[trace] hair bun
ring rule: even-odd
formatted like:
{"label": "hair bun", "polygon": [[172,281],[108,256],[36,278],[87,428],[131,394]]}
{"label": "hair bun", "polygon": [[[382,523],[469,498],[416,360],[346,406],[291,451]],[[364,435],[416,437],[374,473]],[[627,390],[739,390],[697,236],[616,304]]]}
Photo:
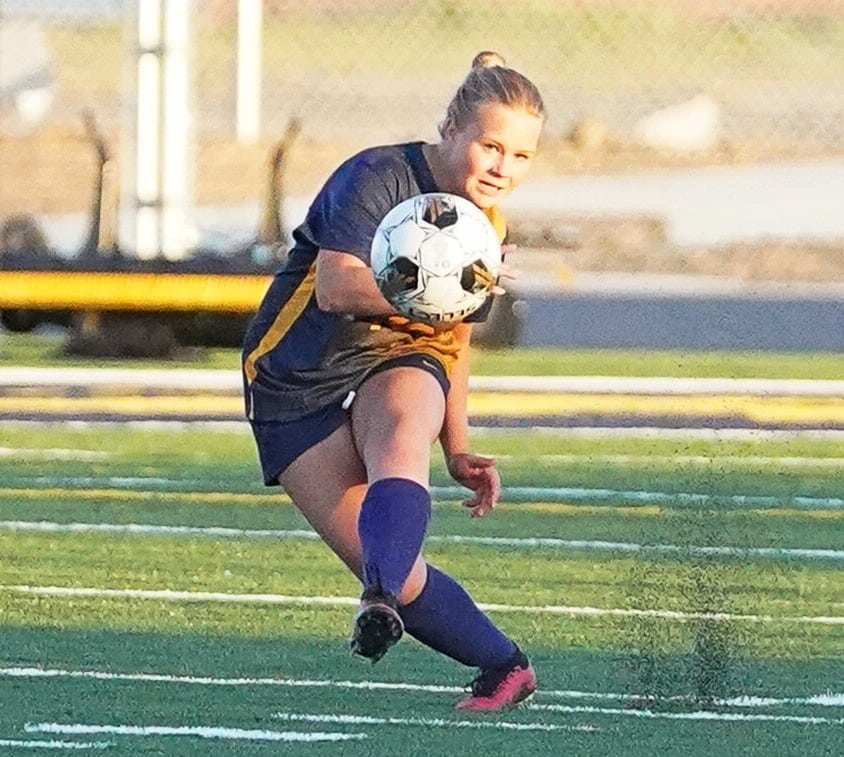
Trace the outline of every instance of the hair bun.
{"label": "hair bun", "polygon": [[499,66],[504,67],[506,64],[505,59],[499,54],[493,51],[482,51],[475,56],[472,62],[472,69]]}

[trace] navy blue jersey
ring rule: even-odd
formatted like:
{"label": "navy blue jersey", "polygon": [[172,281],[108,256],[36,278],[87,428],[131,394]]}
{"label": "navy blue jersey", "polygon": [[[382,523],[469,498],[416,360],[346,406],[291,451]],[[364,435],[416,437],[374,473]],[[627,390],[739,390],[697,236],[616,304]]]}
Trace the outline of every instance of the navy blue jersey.
{"label": "navy blue jersey", "polygon": [[[438,360],[448,369],[459,349],[450,331],[423,334],[406,318],[399,316],[367,321],[318,309],[314,292],[316,256],[321,248],[353,254],[368,265],[371,243],[380,220],[399,202],[419,194],[439,191],[422,152],[423,142],[369,148],[347,160],[332,174],[315,198],[304,221],[293,233],[294,245],[287,260],[275,276],[247,332],[242,350],[247,417],[261,421],[288,421],[342,400],[382,361],[412,352],[425,353]],[[487,212],[503,240],[505,223],[497,211]],[[482,320],[489,309],[487,305],[467,320]]]}

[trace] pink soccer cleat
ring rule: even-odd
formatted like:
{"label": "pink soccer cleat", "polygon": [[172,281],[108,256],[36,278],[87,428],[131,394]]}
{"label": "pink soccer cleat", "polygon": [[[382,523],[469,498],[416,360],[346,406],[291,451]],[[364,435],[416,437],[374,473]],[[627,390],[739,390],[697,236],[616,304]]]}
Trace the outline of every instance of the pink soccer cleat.
{"label": "pink soccer cleat", "polygon": [[518,649],[509,662],[501,668],[493,668],[481,671],[471,684],[470,694],[456,705],[457,710],[484,712],[493,712],[511,707],[529,698],[535,691],[537,684],[536,676],[528,658]]}

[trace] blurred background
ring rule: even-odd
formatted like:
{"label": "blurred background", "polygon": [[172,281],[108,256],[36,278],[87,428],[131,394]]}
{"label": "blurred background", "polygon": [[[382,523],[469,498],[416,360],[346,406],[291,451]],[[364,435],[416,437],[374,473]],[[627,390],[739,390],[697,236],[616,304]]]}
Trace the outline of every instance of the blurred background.
{"label": "blurred background", "polygon": [[[170,146],[154,159],[178,188],[179,257],[197,246],[234,251],[258,238],[273,189],[268,179],[280,140],[284,140],[283,162],[275,176],[286,230],[300,220],[311,196],[339,161],[368,144],[433,138],[448,102],[478,50],[494,49],[541,87],[550,115],[539,158],[529,181],[507,202],[513,239],[524,248],[525,287],[621,286],[610,274],[708,277],[746,282],[800,282],[821,287],[844,283],[844,0],[385,0],[0,0],[0,230],[8,240],[22,214],[35,219],[49,246],[70,257],[86,243],[103,157],[109,158],[105,180],[119,200],[117,243],[131,256],[140,246],[133,220],[145,203],[138,190],[145,168],[144,131],[165,106],[172,112]],[[143,54],[161,55],[168,45],[179,53],[166,97],[151,106],[143,85]],[[164,33],[150,42],[149,13]]]}

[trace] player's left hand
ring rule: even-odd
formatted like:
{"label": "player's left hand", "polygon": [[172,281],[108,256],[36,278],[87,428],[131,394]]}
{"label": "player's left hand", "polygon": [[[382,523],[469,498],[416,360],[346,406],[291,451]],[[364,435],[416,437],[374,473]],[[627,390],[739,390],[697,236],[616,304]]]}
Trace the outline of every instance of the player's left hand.
{"label": "player's left hand", "polygon": [[458,482],[474,492],[473,496],[462,504],[471,510],[470,517],[482,517],[496,505],[501,493],[501,482],[494,458],[468,453],[458,453],[448,457],[448,469],[451,476]]}

